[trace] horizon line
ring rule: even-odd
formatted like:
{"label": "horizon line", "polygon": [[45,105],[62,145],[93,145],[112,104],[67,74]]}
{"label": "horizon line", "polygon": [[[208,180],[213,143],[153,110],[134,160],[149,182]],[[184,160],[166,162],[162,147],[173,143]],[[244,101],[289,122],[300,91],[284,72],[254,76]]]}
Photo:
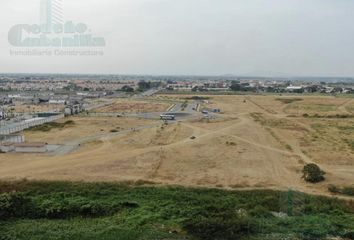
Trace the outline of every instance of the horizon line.
{"label": "horizon line", "polygon": [[305,78],[342,78],[340,79],[349,78],[354,79],[354,76],[327,76],[323,75],[323,76],[318,75],[310,76],[303,75],[295,76],[297,75],[287,76],[275,76],[277,75],[271,76],[258,75],[238,74],[212,74],[208,75],[204,74],[155,74],[133,73],[59,73],[35,72],[37,73],[29,72],[0,72],[0,75],[57,75],[75,75],[98,76],[143,76],[162,77],[160,76],[167,77],[238,77],[243,78],[241,77],[248,78],[271,78],[282,79]]}

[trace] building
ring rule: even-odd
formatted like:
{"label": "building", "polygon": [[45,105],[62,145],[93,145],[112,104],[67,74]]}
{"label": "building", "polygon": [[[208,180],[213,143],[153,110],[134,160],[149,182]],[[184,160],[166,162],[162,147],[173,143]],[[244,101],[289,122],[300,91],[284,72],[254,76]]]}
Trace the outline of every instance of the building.
{"label": "building", "polygon": [[66,105],[64,104],[66,104],[66,100],[62,99],[51,99],[50,101],[49,99],[49,104]]}
{"label": "building", "polygon": [[1,120],[6,118],[6,114],[5,111],[4,111],[0,109],[0,120]]}
{"label": "building", "polygon": [[66,116],[75,115],[80,113],[85,110],[84,109],[82,104],[76,104],[72,105],[67,105],[64,110],[65,117]]}
{"label": "building", "polygon": [[304,91],[304,87],[300,86],[288,86],[286,89],[287,92],[294,93],[303,93]]}

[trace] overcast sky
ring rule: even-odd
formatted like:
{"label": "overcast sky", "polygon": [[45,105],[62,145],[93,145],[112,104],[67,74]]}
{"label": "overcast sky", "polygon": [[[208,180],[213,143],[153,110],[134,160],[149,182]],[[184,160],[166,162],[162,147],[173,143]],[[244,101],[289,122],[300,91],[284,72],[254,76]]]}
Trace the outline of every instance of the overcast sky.
{"label": "overcast sky", "polygon": [[88,25],[92,35],[105,37],[104,56],[86,57],[46,57],[10,56],[10,50],[16,50],[8,42],[8,30],[16,24],[39,24],[40,0],[1,0],[0,43],[0,72],[86,73],[145,74],[180,74],[207,75],[240,74],[307,76],[354,76],[354,0],[348,0],[63,0],[64,18],[76,22],[82,22]]}

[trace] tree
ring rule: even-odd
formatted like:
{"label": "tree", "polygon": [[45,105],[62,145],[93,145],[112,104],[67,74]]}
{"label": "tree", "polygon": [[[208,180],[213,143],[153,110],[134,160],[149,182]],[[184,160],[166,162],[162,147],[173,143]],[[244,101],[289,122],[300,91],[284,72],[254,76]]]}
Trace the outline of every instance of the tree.
{"label": "tree", "polygon": [[232,91],[242,91],[243,89],[239,81],[232,81],[230,88]]}
{"label": "tree", "polygon": [[324,175],[326,174],[325,172],[321,170],[319,166],[315,164],[309,164],[305,165],[302,172],[303,172],[303,177],[305,181],[313,183],[317,183],[325,180],[325,179]]}
{"label": "tree", "polygon": [[138,83],[138,86],[140,91],[144,91],[150,89],[151,87],[151,82],[141,81]]}
{"label": "tree", "polygon": [[129,86],[125,85],[126,86],[123,86],[121,90],[125,92],[134,92],[134,88],[133,88]]}

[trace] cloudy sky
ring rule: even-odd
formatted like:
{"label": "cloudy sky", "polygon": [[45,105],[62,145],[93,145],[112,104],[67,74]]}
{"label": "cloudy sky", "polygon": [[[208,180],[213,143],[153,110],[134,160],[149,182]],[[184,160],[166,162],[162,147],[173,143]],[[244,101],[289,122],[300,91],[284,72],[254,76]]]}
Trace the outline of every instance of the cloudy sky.
{"label": "cloudy sky", "polygon": [[8,39],[9,28],[17,24],[38,24],[40,17],[40,0],[1,0],[0,43],[0,72],[88,73],[143,74],[179,74],[210,75],[233,74],[306,76],[354,76],[354,1],[350,0],[70,0],[63,0],[64,19],[87,24],[92,35],[105,37],[106,43],[103,56],[80,57],[76,56],[65,57],[61,56],[42,57],[24,56],[11,56],[10,51],[19,50],[9,44]]}

